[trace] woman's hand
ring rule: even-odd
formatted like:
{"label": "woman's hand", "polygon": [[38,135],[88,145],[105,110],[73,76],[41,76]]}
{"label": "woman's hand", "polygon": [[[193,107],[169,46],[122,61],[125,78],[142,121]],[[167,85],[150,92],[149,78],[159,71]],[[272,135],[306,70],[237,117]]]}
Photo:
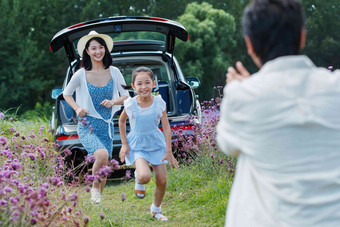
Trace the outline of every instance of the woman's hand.
{"label": "woman's hand", "polygon": [[105,99],[105,100],[100,103],[100,105],[101,105],[107,108],[110,108],[115,105],[115,102],[112,100]]}
{"label": "woman's hand", "polygon": [[88,111],[85,109],[79,107],[79,108],[76,109],[76,112],[77,116],[82,117],[83,117],[88,114]]}
{"label": "woman's hand", "polygon": [[129,156],[129,146],[127,145],[122,145],[122,146],[119,153],[119,157],[121,162],[124,162],[125,160],[125,156]]}
{"label": "woman's hand", "polygon": [[163,162],[165,160],[167,160],[169,163],[170,168],[172,169],[172,167],[175,167],[177,169],[179,167],[178,162],[173,155],[171,150],[170,150],[166,152],[162,160],[160,161]]}

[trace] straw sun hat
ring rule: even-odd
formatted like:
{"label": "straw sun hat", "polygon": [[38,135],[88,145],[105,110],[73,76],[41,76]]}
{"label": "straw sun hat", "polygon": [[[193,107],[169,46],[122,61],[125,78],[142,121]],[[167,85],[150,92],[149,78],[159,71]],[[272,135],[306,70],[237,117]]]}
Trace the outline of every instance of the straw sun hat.
{"label": "straw sun hat", "polygon": [[103,39],[104,40],[109,51],[111,52],[113,47],[113,41],[111,37],[105,34],[100,34],[93,30],[89,33],[90,34],[84,36],[78,41],[77,48],[79,54],[81,57],[85,48],[85,46],[88,41],[89,40],[94,37],[99,37]]}

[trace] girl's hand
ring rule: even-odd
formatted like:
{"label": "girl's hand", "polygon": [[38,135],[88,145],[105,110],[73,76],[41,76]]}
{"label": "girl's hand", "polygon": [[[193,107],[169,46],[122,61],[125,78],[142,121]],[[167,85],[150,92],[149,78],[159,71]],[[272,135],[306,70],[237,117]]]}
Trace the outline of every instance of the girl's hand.
{"label": "girl's hand", "polygon": [[125,160],[125,156],[128,156],[129,154],[129,146],[127,145],[122,145],[121,149],[120,150],[119,157],[121,162],[124,162]]}
{"label": "girl's hand", "polygon": [[170,168],[172,169],[172,167],[175,167],[177,169],[179,167],[178,162],[175,158],[172,153],[172,151],[167,151],[164,156],[162,160],[160,161],[163,162],[165,160],[167,160],[169,163]]}
{"label": "girl's hand", "polygon": [[83,117],[88,114],[88,111],[85,109],[79,107],[79,108],[76,109],[76,112],[77,116],[82,117]]}
{"label": "girl's hand", "polygon": [[105,99],[105,100],[100,103],[100,105],[101,105],[107,108],[110,108],[115,105],[115,102],[112,100]]}

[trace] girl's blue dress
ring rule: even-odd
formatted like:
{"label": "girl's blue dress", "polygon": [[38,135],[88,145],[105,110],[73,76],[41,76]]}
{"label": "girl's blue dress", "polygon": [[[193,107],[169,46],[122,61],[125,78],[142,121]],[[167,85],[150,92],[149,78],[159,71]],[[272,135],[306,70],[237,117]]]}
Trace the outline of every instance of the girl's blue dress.
{"label": "girl's blue dress", "polygon": [[[161,163],[166,151],[166,143],[165,138],[163,134],[158,127],[162,113],[165,109],[165,103],[161,97],[162,96],[154,96],[154,100],[152,105],[150,107],[144,108],[139,107],[137,103],[136,97],[125,100],[124,105],[125,109],[130,121],[131,130],[127,137],[127,139],[129,146],[129,154],[125,158],[126,165],[130,165],[134,163],[136,159],[141,158],[146,160],[153,165],[158,165],[168,163],[167,159]],[[145,110],[149,108],[146,112]]]}
{"label": "girl's blue dress", "polygon": [[[88,155],[92,155],[96,150],[101,149],[106,149],[108,152],[111,159],[112,155],[113,142],[109,135],[109,127],[108,123],[104,122],[103,120],[88,116],[86,116],[87,122],[88,120],[88,125],[86,126],[78,119],[78,129],[77,129],[80,141],[88,152]],[[88,89],[95,109],[104,119],[110,119],[111,113],[111,108],[107,108],[99,104],[105,99],[112,100],[113,88],[113,81],[112,77],[107,85],[103,87],[98,87],[91,84],[87,82]],[[110,128],[111,132],[111,135],[113,135],[114,129],[112,122]],[[89,126],[92,126],[94,132],[91,132]]]}

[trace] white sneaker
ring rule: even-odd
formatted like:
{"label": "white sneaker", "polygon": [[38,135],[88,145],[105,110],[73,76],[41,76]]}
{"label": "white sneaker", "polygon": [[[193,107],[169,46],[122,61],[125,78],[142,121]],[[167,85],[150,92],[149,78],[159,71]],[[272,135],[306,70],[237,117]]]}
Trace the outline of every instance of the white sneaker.
{"label": "white sneaker", "polygon": [[98,191],[92,190],[91,188],[91,202],[93,203],[97,203],[97,204],[101,203],[101,193]]}

